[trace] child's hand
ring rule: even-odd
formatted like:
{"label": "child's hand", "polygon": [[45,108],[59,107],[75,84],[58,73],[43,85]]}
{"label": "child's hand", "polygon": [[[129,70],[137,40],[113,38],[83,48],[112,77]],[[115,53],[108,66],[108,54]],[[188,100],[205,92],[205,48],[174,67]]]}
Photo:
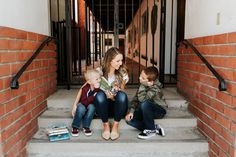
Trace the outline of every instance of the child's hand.
{"label": "child's hand", "polygon": [[128,113],[125,118],[126,120],[127,121],[131,121],[129,120],[133,119],[133,113]]}
{"label": "child's hand", "polygon": [[148,81],[147,84],[149,87],[152,86],[153,86],[154,82],[155,81]]}
{"label": "child's hand", "polygon": [[72,117],[74,117],[76,112],[77,106],[78,105],[73,105],[72,112]]}

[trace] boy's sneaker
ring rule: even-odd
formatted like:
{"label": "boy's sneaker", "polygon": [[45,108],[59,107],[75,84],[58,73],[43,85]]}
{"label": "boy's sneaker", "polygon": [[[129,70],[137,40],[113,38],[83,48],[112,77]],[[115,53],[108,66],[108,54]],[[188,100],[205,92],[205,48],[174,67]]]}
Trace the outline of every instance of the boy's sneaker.
{"label": "boy's sneaker", "polygon": [[86,136],[91,136],[92,134],[92,130],[91,132],[90,128],[83,128],[83,131]]}
{"label": "boy's sneaker", "polygon": [[152,137],[156,135],[156,130],[146,130],[146,129],[138,135],[138,138],[143,139],[147,139]]}
{"label": "boy's sneaker", "polygon": [[79,135],[79,130],[80,129],[76,128],[73,127],[71,131],[71,135],[74,137],[80,136]]}
{"label": "boy's sneaker", "polygon": [[165,136],[165,132],[163,127],[161,125],[157,124],[155,124],[156,131],[156,135],[157,134],[164,137]]}

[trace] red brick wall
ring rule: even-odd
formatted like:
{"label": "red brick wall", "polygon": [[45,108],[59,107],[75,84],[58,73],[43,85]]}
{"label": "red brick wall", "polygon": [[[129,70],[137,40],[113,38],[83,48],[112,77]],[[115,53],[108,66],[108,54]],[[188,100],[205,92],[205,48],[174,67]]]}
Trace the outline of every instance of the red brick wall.
{"label": "red brick wall", "polygon": [[47,103],[46,98],[56,90],[56,51],[55,53],[56,46],[52,42],[41,51],[39,55],[31,64],[23,74],[19,80],[20,87],[16,90],[12,90],[10,87],[10,82],[12,78],[38,47],[46,36],[4,27],[0,27],[0,153],[9,156],[25,156],[25,148],[26,144],[37,130],[38,129],[37,118],[46,108]]}
{"label": "red brick wall", "polygon": [[198,129],[209,139],[209,156],[232,157],[236,155],[236,152],[234,148],[235,143],[236,123],[236,33],[229,33],[220,35],[197,38],[190,40],[200,52],[216,70],[226,81],[228,87],[226,92],[222,92],[218,90],[218,81],[211,73],[208,69],[202,62],[193,52],[190,48],[185,48],[182,44],[178,51],[178,63],[177,67],[178,75],[178,84],[177,82],[178,90],[190,101],[189,110],[197,116],[198,120]]}

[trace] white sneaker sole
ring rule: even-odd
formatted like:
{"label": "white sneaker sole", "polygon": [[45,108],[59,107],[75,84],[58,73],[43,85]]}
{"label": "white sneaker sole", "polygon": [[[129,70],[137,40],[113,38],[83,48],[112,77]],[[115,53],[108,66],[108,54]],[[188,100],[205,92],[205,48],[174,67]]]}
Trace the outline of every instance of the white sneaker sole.
{"label": "white sneaker sole", "polygon": [[93,134],[91,133],[87,134],[89,133],[84,133],[85,136],[91,136]]}
{"label": "white sneaker sole", "polygon": [[144,136],[138,135],[139,140],[140,139],[145,139],[143,140],[148,139],[155,136],[156,134],[154,132],[153,134],[148,136]]}
{"label": "white sneaker sole", "polygon": [[78,134],[71,134],[72,137],[78,137],[80,135]]}

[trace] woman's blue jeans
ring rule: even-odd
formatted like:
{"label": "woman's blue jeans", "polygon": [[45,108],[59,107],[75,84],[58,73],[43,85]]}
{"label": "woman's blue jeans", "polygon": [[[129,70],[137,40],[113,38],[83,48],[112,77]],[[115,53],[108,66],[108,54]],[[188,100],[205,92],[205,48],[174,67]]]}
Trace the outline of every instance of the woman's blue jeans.
{"label": "woman's blue jeans", "polygon": [[106,95],[103,91],[99,91],[96,95],[95,98],[95,102],[96,110],[98,114],[98,115],[102,120],[103,124],[104,123],[108,122],[108,118],[110,117],[114,117],[114,120],[117,122],[119,122],[125,115],[127,111],[128,105],[128,99],[126,93],[119,91],[115,97],[115,102],[109,99],[108,100]]}
{"label": "woman's blue jeans", "polygon": [[82,120],[83,122],[83,128],[89,128],[92,120],[94,116],[95,110],[95,106],[93,104],[89,104],[86,109],[86,107],[83,104],[79,103],[77,107],[75,115],[72,123],[72,127],[79,128],[80,128],[80,124]]}
{"label": "woman's blue jeans", "polygon": [[134,118],[129,121],[127,121],[127,125],[128,124],[142,131],[145,129],[151,130],[155,130],[155,124],[154,120],[157,118],[162,118],[165,116],[166,112],[166,111],[164,108],[149,101],[143,101],[135,111],[133,117]]}

